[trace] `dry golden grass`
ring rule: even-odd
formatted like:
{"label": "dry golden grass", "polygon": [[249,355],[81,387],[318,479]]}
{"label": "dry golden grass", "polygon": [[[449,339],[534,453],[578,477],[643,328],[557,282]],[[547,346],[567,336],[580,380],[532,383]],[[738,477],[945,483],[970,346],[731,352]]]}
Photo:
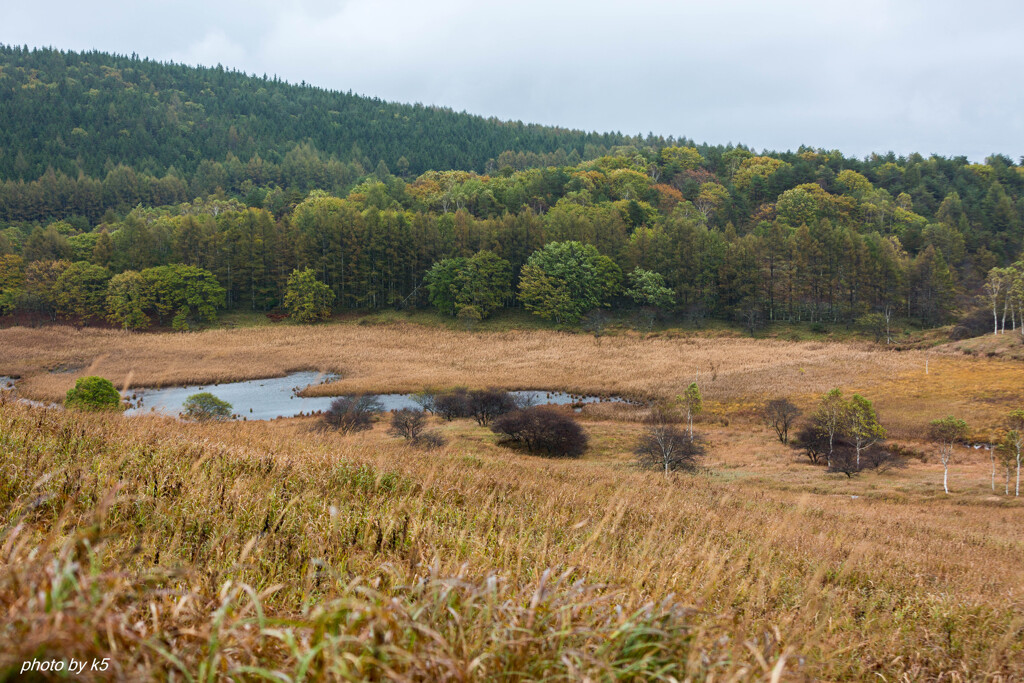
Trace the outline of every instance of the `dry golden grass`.
{"label": "dry golden grass", "polygon": [[979,337],[944,344],[940,349],[946,353],[957,353],[985,357],[997,357],[1016,360],[1024,360],[1024,339],[1019,330],[1014,331],[1010,330],[998,335],[989,334]]}
{"label": "dry golden grass", "polygon": [[[96,373],[128,386],[230,381],[311,369],[339,372],[343,380],[316,391],[409,391],[431,386],[492,386],[670,398],[692,380],[698,368],[708,407],[698,424],[710,444],[705,470],[698,475],[665,477],[634,470],[629,453],[642,428],[643,406],[590,404],[580,413],[593,445],[581,461],[548,461],[497,447],[494,435],[465,419],[436,425],[451,439],[446,449],[424,453],[387,436],[384,425],[352,438],[311,430],[311,419],[202,426],[154,417],[89,416],[0,403],[0,504],[11,524],[0,538],[1,672],[36,653],[118,655],[119,678],[167,677],[171,671],[241,679],[264,666],[295,676],[307,660],[318,677],[486,680],[515,669],[526,679],[713,677],[866,680],[993,679],[1024,678],[1024,503],[991,492],[988,454],[959,448],[948,497],[941,492],[942,467],[932,458],[897,471],[848,479],[803,463],[758,423],[757,411],[765,396],[789,395],[808,412],[822,392],[836,385],[871,397],[890,433],[928,456],[933,449],[919,440],[929,420],[951,413],[967,418],[979,437],[995,431],[1008,409],[1024,405],[1024,368],[1017,362],[960,353],[953,345],[931,352],[894,352],[866,345],[675,337],[603,339],[548,331],[470,333],[406,324],[342,325],[140,335],[62,327],[0,330],[0,374],[21,374],[21,395],[58,401],[78,376]],[[62,596],[56,608],[38,595]]]}
{"label": "dry golden grass", "polygon": [[794,394],[818,392],[857,381],[874,382],[923,363],[916,353],[883,353],[870,346],[725,338],[708,340],[697,337],[647,338],[623,335],[596,341],[591,336],[542,330],[489,333],[470,333],[411,324],[266,327],[181,334],[132,334],[117,331],[60,327],[0,329],[0,374],[18,373],[26,378],[21,389],[26,396],[57,401],[80,374],[100,374],[123,386],[201,384],[280,375],[300,368],[341,373],[342,381],[314,389],[326,393],[362,391],[389,392],[415,391],[431,385],[503,386],[512,389],[560,389],[580,393],[611,393],[638,397],[675,395],[699,374],[707,396],[713,399],[769,394],[784,386]]}
{"label": "dry golden grass", "polygon": [[120,678],[166,677],[171,670],[239,678],[252,666],[294,675],[307,660],[313,677],[487,680],[519,671],[527,679],[665,678],[769,679],[777,669],[785,679],[1009,679],[1024,675],[1024,544],[1020,535],[1023,507],[964,491],[948,498],[919,485],[934,474],[930,466],[849,481],[800,464],[765,433],[705,426],[713,450],[705,474],[669,477],[633,470],[625,454],[638,425],[586,419],[595,450],[581,461],[552,461],[518,455],[495,445],[493,435],[465,420],[439,425],[452,440],[442,451],[423,453],[386,436],[383,425],[352,438],[310,430],[311,420],[201,426],[152,417],[88,416],[9,404],[0,408],[0,444],[8,467],[0,500],[9,519],[19,521],[0,538],[1,671],[31,656],[113,656]]}
{"label": "dry golden grass", "polygon": [[79,375],[100,374],[121,387],[212,383],[281,375],[291,371],[308,369],[340,373],[341,381],[310,388],[310,394],[417,391],[430,386],[498,386],[510,389],[562,390],[584,394],[612,394],[642,398],[675,396],[699,374],[703,394],[717,415],[750,419],[766,397],[789,396],[809,410],[820,394],[836,385],[872,398],[897,437],[923,437],[928,421],[952,413],[963,416],[981,435],[996,428],[1006,411],[1024,404],[1024,366],[1014,361],[960,355],[952,345],[930,354],[920,351],[895,352],[874,345],[676,336],[649,338],[625,335],[595,340],[587,335],[544,331],[473,333],[405,323],[378,325],[341,324],[306,327],[267,327],[180,334],[138,334],[61,326],[0,329],[0,375],[21,374],[20,395],[58,402]]}

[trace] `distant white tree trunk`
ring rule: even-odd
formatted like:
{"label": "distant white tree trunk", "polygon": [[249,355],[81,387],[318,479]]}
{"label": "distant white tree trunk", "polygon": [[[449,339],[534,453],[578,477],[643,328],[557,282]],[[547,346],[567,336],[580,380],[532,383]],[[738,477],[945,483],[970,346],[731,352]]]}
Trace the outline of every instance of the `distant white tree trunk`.
{"label": "distant white tree trunk", "polygon": [[1020,493],[1020,484],[1021,472],[1022,456],[1021,449],[1018,445],[1016,456],[1016,479],[1015,496],[1019,497]]}
{"label": "distant white tree trunk", "polygon": [[989,447],[992,468],[991,473],[991,487],[993,492],[995,491],[995,487],[994,480],[995,482],[996,464],[996,449],[993,447]]}
{"label": "distant white tree trunk", "polygon": [[984,288],[991,301],[994,321],[994,335],[998,335],[999,331],[998,304],[999,297],[1003,288],[1003,279],[998,270],[994,269],[990,273],[985,283]]}
{"label": "distant white tree trunk", "polygon": [[949,495],[948,482],[948,469],[952,458],[953,444],[943,444],[940,451],[940,459],[944,467],[944,477],[943,484],[945,493]]}

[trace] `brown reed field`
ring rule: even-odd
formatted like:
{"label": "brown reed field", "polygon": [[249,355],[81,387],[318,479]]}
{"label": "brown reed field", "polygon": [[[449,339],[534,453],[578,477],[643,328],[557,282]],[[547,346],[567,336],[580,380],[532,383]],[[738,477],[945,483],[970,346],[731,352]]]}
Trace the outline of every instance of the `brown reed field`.
{"label": "brown reed field", "polygon": [[[472,333],[409,325],[344,325],[144,334],[58,328],[0,330],[0,374],[19,374],[21,395],[56,401],[78,376],[97,373],[128,386],[228,381],[309,369],[338,372],[342,380],[317,390],[386,392],[456,385],[563,390],[645,397],[672,397],[699,373],[708,408],[697,425],[710,447],[699,473],[664,475],[635,469],[630,453],[642,428],[639,406],[587,405],[579,416],[592,444],[581,460],[548,460],[511,451],[471,420],[435,421],[449,444],[432,452],[410,447],[380,425],[349,437],[316,429],[314,418],[200,425],[163,418],[89,414],[0,402],[1,502],[6,521],[0,541],[0,678],[15,678],[26,660],[110,657],[111,671],[94,679],[225,680],[1024,680],[1024,503],[992,492],[985,453],[959,448],[948,497],[941,492],[942,469],[921,433],[928,420],[950,413],[966,417],[978,435],[993,432],[1008,408],[1024,405],[1024,376],[1019,363],[962,354],[956,347],[898,353],[867,345],[672,336],[594,338],[550,331]],[[765,397],[788,395],[806,409],[832,385],[869,396],[895,438],[924,456],[904,469],[849,478],[808,465],[760,424],[754,411]]]}
{"label": "brown reed field", "polygon": [[291,371],[308,370],[338,373],[342,380],[309,388],[308,394],[413,392],[429,387],[455,386],[550,390],[645,399],[673,397],[698,378],[705,397],[720,415],[751,415],[767,397],[788,396],[806,408],[832,386],[862,393],[872,399],[898,436],[921,438],[929,420],[954,412],[968,420],[981,437],[997,428],[1005,412],[1024,403],[1024,367],[1016,360],[961,352],[962,342],[925,350],[894,351],[870,343],[836,343],[670,334],[646,338],[635,334],[619,334],[598,340],[588,335],[544,330],[469,332],[402,322],[371,325],[341,324],[220,329],[184,334],[157,333],[143,334],[66,326],[0,329],[0,375],[21,376],[20,395],[37,400],[59,402],[78,376],[103,375],[121,388],[217,383],[283,375]]}

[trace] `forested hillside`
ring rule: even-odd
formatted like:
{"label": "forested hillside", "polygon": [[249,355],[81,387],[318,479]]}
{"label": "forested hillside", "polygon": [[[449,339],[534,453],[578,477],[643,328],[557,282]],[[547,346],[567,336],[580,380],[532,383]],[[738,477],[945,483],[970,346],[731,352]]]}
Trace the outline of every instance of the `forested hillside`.
{"label": "forested hillside", "polygon": [[[628,138],[493,121],[445,110],[399,105],[217,69],[193,68],[122,57],[2,48],[0,58],[0,314],[24,309],[56,316],[107,318],[132,327],[173,318],[183,305],[156,284],[161,278],[199,283],[212,299],[187,306],[186,317],[207,319],[218,306],[266,311],[283,304],[291,273],[308,269],[329,289],[334,309],[435,305],[445,313],[484,316],[501,305],[519,305],[558,322],[575,322],[588,308],[641,306],[695,322],[712,315],[756,325],[778,320],[853,321],[874,314],[939,325],[979,304],[985,277],[1001,266],[992,305],[1008,312],[1013,327],[1024,309],[1024,269],[1021,265],[1024,167],[998,154],[977,165],[964,158],[874,156],[860,161],[826,149],[775,153],[657,138]],[[111,311],[108,288],[111,277],[136,300],[131,326]],[[549,245],[579,242],[593,252]],[[193,271],[151,270],[171,265],[194,267]]]}
{"label": "forested hillside", "polygon": [[[0,149],[0,178],[33,181],[50,168],[76,178],[80,173],[101,179],[119,163],[158,178],[169,172],[191,181],[205,160],[262,159],[268,166],[251,179],[303,185],[307,180],[288,157],[299,143],[308,142],[325,157],[371,170],[381,161],[402,174],[435,169],[472,169],[481,171],[505,150],[543,155],[549,160],[564,163],[598,155],[613,145],[635,142],[620,134],[591,134],[565,129],[487,119],[438,107],[389,103],[373,98],[324,90],[307,84],[291,85],[276,78],[256,77],[222,68],[199,68],[94,52],[82,53],[0,46]],[[347,168],[328,170],[328,179],[338,182],[331,174],[359,171]]]}

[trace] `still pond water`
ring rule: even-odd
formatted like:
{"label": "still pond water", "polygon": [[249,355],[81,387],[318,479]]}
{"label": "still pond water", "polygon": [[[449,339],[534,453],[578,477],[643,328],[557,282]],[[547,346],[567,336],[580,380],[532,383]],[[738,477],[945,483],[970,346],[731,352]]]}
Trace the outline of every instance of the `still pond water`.
{"label": "still pond water", "polygon": [[[212,385],[141,389],[129,392],[136,397],[126,414],[135,415],[156,412],[172,415],[179,414],[187,397],[198,392],[206,391],[231,404],[236,416],[252,420],[268,420],[280,417],[291,417],[326,410],[335,397],[301,397],[296,394],[308,386],[333,380],[335,377],[316,372],[299,372],[281,377]],[[534,404],[558,404],[593,403],[603,401],[622,401],[617,398],[603,398],[596,396],[576,396],[561,392],[515,391],[514,396],[531,399]],[[412,394],[381,394],[376,396],[386,411],[420,407],[412,398]]]}

